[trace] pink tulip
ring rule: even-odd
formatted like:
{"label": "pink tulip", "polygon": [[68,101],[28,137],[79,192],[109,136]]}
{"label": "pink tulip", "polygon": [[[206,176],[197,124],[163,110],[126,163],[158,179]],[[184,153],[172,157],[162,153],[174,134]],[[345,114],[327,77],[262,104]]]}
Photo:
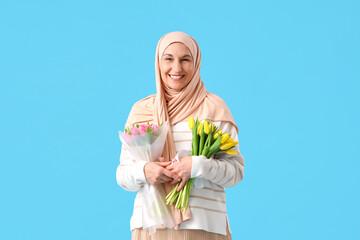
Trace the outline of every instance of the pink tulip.
{"label": "pink tulip", "polygon": [[156,125],[154,125],[153,128],[153,133],[156,134],[158,130],[158,126]]}
{"label": "pink tulip", "polygon": [[133,136],[137,136],[137,134],[138,132],[136,127],[134,125],[134,128],[133,126],[131,130],[130,130]]}
{"label": "pink tulip", "polygon": [[141,135],[145,135],[146,133],[147,127],[148,126],[144,124],[139,126],[139,130]]}

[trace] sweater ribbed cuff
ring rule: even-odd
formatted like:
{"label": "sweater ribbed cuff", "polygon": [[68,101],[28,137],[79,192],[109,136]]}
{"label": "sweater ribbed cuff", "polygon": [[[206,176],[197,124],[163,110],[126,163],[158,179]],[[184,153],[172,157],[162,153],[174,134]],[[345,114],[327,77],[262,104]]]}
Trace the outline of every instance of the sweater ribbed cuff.
{"label": "sweater ribbed cuff", "polygon": [[207,174],[211,165],[211,160],[206,158],[207,157],[200,155],[202,156],[192,156],[192,161],[191,178],[195,178],[197,177],[201,178],[205,175]]}
{"label": "sweater ribbed cuff", "polygon": [[144,183],[146,184],[148,183],[146,179],[144,171],[144,167],[147,162],[148,161],[137,161],[134,165],[134,173],[136,181],[136,182],[140,183]]}

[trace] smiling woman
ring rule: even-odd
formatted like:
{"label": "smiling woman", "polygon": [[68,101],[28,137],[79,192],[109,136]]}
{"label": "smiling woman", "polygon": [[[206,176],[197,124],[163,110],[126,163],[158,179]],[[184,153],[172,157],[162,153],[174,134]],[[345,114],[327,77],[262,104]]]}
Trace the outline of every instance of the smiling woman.
{"label": "smiling woman", "polygon": [[[159,40],[156,51],[155,64],[156,87],[157,93],[149,96],[135,103],[126,122],[125,129],[135,124],[151,123],[159,125],[166,122],[170,122],[171,127],[169,128],[161,157],[152,161],[137,161],[123,145],[116,174],[117,181],[120,186],[129,191],[137,191],[132,218],[130,222],[133,240],[166,240],[194,239],[199,240],[226,240],[231,239],[231,231],[229,225],[226,204],[226,196],[224,188],[236,185],[243,179],[245,162],[237,144],[233,149],[238,154],[232,155],[218,153],[208,159],[206,156],[180,156],[178,162],[173,159],[178,153],[191,152],[192,148],[192,133],[188,126],[189,116],[197,118],[201,121],[208,120],[223,131],[229,133],[234,141],[238,141],[238,129],[230,111],[224,101],[216,95],[207,91],[200,76],[201,54],[197,42],[190,36],[182,32],[172,32],[165,35]],[[196,184],[191,189],[188,205],[183,211],[170,205],[172,224],[165,226],[158,222],[156,231],[147,232],[146,223],[143,210],[150,202],[143,190],[146,184],[152,184],[167,194],[173,189],[176,183],[180,182],[178,190],[182,188],[189,178],[195,178]]]}

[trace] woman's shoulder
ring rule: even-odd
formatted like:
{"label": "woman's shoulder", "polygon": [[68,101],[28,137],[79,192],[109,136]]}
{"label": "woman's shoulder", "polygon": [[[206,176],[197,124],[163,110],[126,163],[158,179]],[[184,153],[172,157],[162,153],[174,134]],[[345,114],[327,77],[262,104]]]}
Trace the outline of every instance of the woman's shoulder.
{"label": "woman's shoulder", "polygon": [[224,103],[226,102],[221,98],[221,97],[214,93],[208,91],[207,93],[207,97],[210,98],[211,98],[219,102]]}
{"label": "woman's shoulder", "polygon": [[216,94],[209,92],[208,91],[205,105],[209,112],[208,113],[210,117],[211,118],[218,119],[221,123],[222,124],[229,124],[229,123],[235,127],[237,131],[238,129],[234,119],[230,110],[228,106],[222,98]]}
{"label": "woman's shoulder", "polygon": [[146,97],[141,99],[134,103],[132,108],[141,107],[141,106],[148,107],[152,107],[154,103],[156,95],[157,94],[152,94]]}
{"label": "woman's shoulder", "polygon": [[213,110],[214,109],[218,110],[219,108],[222,109],[227,112],[230,112],[230,108],[229,110],[228,106],[224,100],[218,95],[214,93],[208,92],[207,91],[207,96],[206,98],[207,104],[213,106]]}
{"label": "woman's shoulder", "polygon": [[130,115],[135,113],[135,114],[139,112],[144,112],[153,111],[154,101],[155,103],[155,98],[156,94],[153,94],[146,97],[135,102],[132,107],[130,113]]}
{"label": "woman's shoulder", "polygon": [[219,116],[219,113],[219,112],[223,112],[220,115],[227,115],[227,116],[231,115],[230,110],[225,102],[221,97],[216,94],[209,92],[207,94],[206,101],[205,105],[206,105],[213,111],[217,112]]}
{"label": "woman's shoulder", "polygon": [[135,123],[145,121],[149,121],[152,117],[154,103],[156,94],[153,94],[141,99],[134,103],[129,114],[128,118],[126,122],[126,127]]}

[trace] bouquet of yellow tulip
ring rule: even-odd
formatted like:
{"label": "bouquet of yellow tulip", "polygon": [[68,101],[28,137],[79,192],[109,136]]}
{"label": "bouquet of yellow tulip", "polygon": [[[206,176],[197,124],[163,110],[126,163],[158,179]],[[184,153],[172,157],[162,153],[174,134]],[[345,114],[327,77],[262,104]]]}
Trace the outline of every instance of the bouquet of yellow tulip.
{"label": "bouquet of yellow tulip", "polygon": [[[192,149],[191,156],[197,156],[202,155],[211,158],[215,154],[222,151],[226,152],[227,154],[234,155],[239,154],[231,149],[239,142],[235,142],[228,133],[223,133],[222,130],[215,126],[209,121],[205,120],[203,123],[197,119],[198,120],[194,121],[194,117],[190,117],[188,121],[189,123],[189,127],[192,131]],[[176,201],[175,206],[177,208],[181,208],[184,212],[188,204],[189,197],[192,185],[195,179],[196,178],[190,178],[181,190],[177,191],[179,183],[175,186],[171,192],[166,196],[166,204],[171,205]]]}

